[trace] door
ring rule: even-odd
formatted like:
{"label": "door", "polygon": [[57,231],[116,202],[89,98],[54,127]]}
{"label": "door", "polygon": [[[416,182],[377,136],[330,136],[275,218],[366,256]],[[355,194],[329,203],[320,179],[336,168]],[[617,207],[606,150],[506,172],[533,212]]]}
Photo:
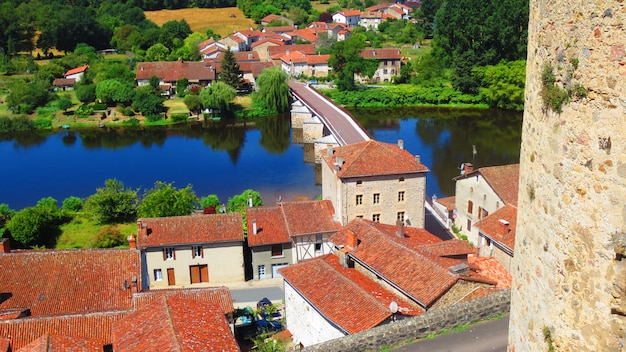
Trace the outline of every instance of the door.
{"label": "door", "polygon": [[193,284],[195,283],[208,282],[208,265],[192,265],[194,266],[190,266],[190,275],[191,283]]}
{"label": "door", "polygon": [[208,265],[201,265],[200,268],[200,281],[203,282],[209,282],[209,278]]}
{"label": "door", "polygon": [[272,264],[272,277],[275,278],[282,278],[282,276],[278,271],[278,269],[288,266],[288,264],[287,263],[283,263],[281,264]]}
{"label": "door", "polygon": [[258,267],[258,271],[259,279],[265,279],[266,277],[265,269],[265,265],[259,265]]}
{"label": "door", "polygon": [[167,269],[168,285],[172,286],[176,284],[175,281],[174,269],[173,268],[169,268]]}

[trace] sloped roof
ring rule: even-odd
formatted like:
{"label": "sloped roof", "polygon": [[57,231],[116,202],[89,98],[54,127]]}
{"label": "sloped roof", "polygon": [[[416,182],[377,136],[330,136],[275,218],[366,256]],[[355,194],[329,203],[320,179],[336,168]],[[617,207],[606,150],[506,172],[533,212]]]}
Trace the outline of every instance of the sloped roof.
{"label": "sloped roof", "polygon": [[478,257],[472,256],[468,258],[469,266],[478,273],[495,281],[497,289],[510,289],[512,286],[512,278],[510,274],[495,257]]}
{"label": "sloped roof", "polygon": [[166,82],[171,82],[186,78],[190,80],[215,80],[215,75],[214,64],[210,61],[195,62],[180,60],[178,61],[144,62],[138,63],[137,69],[136,80],[149,80],[153,75]]}
{"label": "sloped roof", "polygon": [[298,51],[308,55],[311,55],[316,53],[314,44],[293,44],[295,45],[275,46],[268,47],[268,52],[272,59],[279,59],[283,55],[287,53]]}
{"label": "sloped roof", "polygon": [[331,200],[313,200],[311,201],[289,202],[283,202],[279,204],[283,212],[288,230],[289,236],[297,236],[316,233],[335,232],[341,228],[340,222],[335,221],[335,211]]}
{"label": "sloped roof", "polygon": [[334,163],[336,163],[338,158],[342,158],[344,163],[336,174],[340,178],[380,175],[387,175],[424,173],[429,170],[424,164],[416,161],[415,156],[411,155],[407,150],[399,148],[397,144],[391,144],[372,140],[361,142],[339,147],[333,148],[333,153],[330,157],[326,150],[321,151],[322,157],[331,169],[335,169]]}
{"label": "sloped roof", "polygon": [[133,276],[139,280],[137,287],[141,287],[140,254],[138,250],[124,249],[90,249],[84,250],[75,249],[69,250],[19,251],[0,255],[0,273],[1,291],[11,293],[11,297],[0,304],[0,308],[30,308],[32,316],[72,314],[130,309],[133,289],[123,290],[124,280],[131,284]]}
{"label": "sloped roof", "polygon": [[219,214],[210,214],[154,218],[149,218],[138,220],[138,225],[142,226],[146,224],[145,231],[138,231],[137,242],[138,248],[155,247],[170,245],[233,242],[244,242],[242,215],[236,211],[235,213]]}
{"label": "sloped roof", "polygon": [[[130,314],[116,324],[113,328],[113,344],[115,351],[123,352],[152,351],[240,351],[239,347],[221,310],[215,303],[206,301],[186,299],[178,297],[162,297],[162,298]],[[143,331],[142,338],[137,338],[138,331]]]}
{"label": "sloped roof", "polygon": [[[254,51],[243,51],[239,52],[234,52],[232,53],[235,60],[238,63],[245,61],[260,61],[259,57],[258,52]],[[225,54],[225,52],[221,52],[212,60],[217,63],[221,63]]]}
{"label": "sloped roof", "polygon": [[378,4],[366,8],[366,10],[371,12],[378,11],[385,9],[390,5],[388,4]]}
{"label": "sloped roof", "polygon": [[292,63],[298,63],[303,64],[307,62],[307,55],[299,51],[292,51],[280,57],[281,61],[291,64]]}
{"label": "sloped roof", "polygon": [[76,80],[75,78],[69,78],[71,79],[63,78],[57,78],[52,82],[53,86],[58,87],[68,86],[72,86],[75,84]]}
{"label": "sloped roof", "polygon": [[321,55],[317,54],[319,55],[307,55],[306,59],[306,63],[309,65],[323,64],[327,64],[329,60],[331,55]]}
{"label": "sloped roof", "polygon": [[279,20],[283,18],[284,17],[274,14],[270,14],[261,19],[261,22],[270,22],[275,20]]}
{"label": "sloped roof", "polygon": [[256,48],[261,45],[267,43],[268,46],[281,46],[286,45],[285,40],[287,38],[276,38],[272,36],[272,37],[265,38],[255,42],[250,45],[252,49]]}
{"label": "sloped roof", "polygon": [[5,337],[10,339],[13,350],[16,351],[46,334],[53,334],[85,339],[94,341],[102,346],[112,343],[112,329],[116,322],[131,312],[129,311],[114,311],[112,312],[67,315],[17,319],[13,320],[0,320],[0,337]]}
{"label": "sloped roof", "polygon": [[10,348],[10,339],[0,338],[0,352],[10,352],[9,348]]}
{"label": "sloped roof", "polygon": [[239,63],[240,69],[243,74],[250,73],[256,78],[263,72],[264,69],[273,67],[273,66],[272,62],[266,62],[261,61],[257,62],[243,62]]}
{"label": "sloped roof", "polygon": [[164,297],[171,297],[173,296],[182,298],[213,302],[218,305],[223,312],[227,314],[232,313],[234,309],[232,298],[230,291],[227,287],[222,286],[220,287],[188,288],[150,290],[137,293],[133,295],[133,309],[140,309]]}
{"label": "sloped roof", "polygon": [[[496,166],[479,168],[476,172],[479,172],[483,177],[491,186],[494,191],[498,194],[506,204],[517,206],[519,183],[519,164],[512,164],[510,165]],[[475,173],[470,173],[471,175]]]}
{"label": "sloped roof", "polygon": [[346,10],[348,11],[343,11],[336,13],[342,15],[346,17],[353,16],[359,16],[361,12],[358,10]]}
{"label": "sloped roof", "polygon": [[436,202],[444,206],[449,211],[455,210],[456,208],[456,197],[454,196],[448,196],[450,197],[438,198],[437,198]]}
{"label": "sloped roof", "polygon": [[46,333],[37,339],[20,349],[19,352],[50,352],[54,351],[75,352],[86,352],[90,351],[97,352],[101,352],[103,349],[101,342],[77,337]]}
{"label": "sloped roof", "polygon": [[297,29],[293,26],[290,26],[289,25],[285,26],[267,27],[263,30],[267,33],[281,33],[293,31],[295,29]]}
{"label": "sloped roof", "polygon": [[249,38],[254,37],[259,37],[264,35],[264,33],[260,30],[251,29],[247,30],[240,30],[235,32],[241,34],[244,36]]}
{"label": "sloped roof", "polygon": [[[503,245],[512,251],[514,251],[516,230],[517,207],[507,204],[496,211],[490,214],[479,222],[475,224],[479,229],[480,232],[485,234],[493,240]],[[508,222],[507,230],[503,231],[504,227],[502,221]]]}
{"label": "sloped roof", "polygon": [[330,254],[307,260],[301,262],[279,270],[284,279],[324,316],[347,332],[353,334],[379,325],[391,316],[389,305],[393,300],[398,304],[400,313],[411,315],[416,315],[421,313],[420,309],[413,306],[406,301],[390,292],[363,274],[354,269],[343,268],[340,264],[336,255]]}
{"label": "sloped roof", "polygon": [[89,68],[89,65],[85,65],[72,69],[68,70],[65,74],[65,76],[66,76],[79,73],[84,72]]}
{"label": "sloped roof", "polygon": [[383,15],[381,12],[373,11],[375,12],[365,12],[361,13],[361,19],[381,19]]}
{"label": "sloped roof", "polygon": [[361,56],[366,59],[377,59],[386,60],[384,59],[390,60],[394,59],[398,60],[402,58],[401,50],[397,48],[366,48],[361,51]]}
{"label": "sloped roof", "polygon": [[309,28],[302,28],[304,29],[299,29],[286,33],[292,36],[296,36],[304,40],[308,41],[313,42],[319,39],[317,36],[317,31],[313,29]]}
{"label": "sloped roof", "polygon": [[[248,232],[247,240],[250,247],[274,244],[287,243],[291,242],[283,215],[282,210],[277,206],[261,206],[259,207],[252,207],[246,208],[246,217]],[[253,230],[253,222],[256,221],[257,234]]]}

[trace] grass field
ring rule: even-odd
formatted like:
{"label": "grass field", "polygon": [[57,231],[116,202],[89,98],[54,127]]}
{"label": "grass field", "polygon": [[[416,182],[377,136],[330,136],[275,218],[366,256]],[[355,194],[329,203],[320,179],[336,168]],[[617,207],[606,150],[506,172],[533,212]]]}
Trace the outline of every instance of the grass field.
{"label": "grass field", "polygon": [[[95,235],[102,226],[97,224],[92,220],[86,218],[79,214],[70,223],[62,225],[61,228],[62,233],[57,240],[56,247],[58,249],[81,248],[86,248],[93,243]],[[127,236],[136,231],[136,223],[129,223],[116,225],[121,233]]]}
{"label": "grass field", "polygon": [[243,13],[236,7],[227,7],[229,8],[205,9],[192,8],[190,9],[166,10],[154,11],[144,11],[146,18],[160,26],[169,21],[175,20],[179,21],[183,19],[187,22],[193,31],[203,33],[209,28],[223,37],[229,36],[235,31],[257,26],[251,19],[245,17]]}

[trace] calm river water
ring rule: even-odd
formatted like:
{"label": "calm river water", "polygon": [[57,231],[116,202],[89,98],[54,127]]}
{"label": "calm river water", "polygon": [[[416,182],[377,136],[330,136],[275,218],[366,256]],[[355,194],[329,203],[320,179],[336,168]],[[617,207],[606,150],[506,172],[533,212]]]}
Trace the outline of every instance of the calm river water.
{"label": "calm river water", "polygon": [[[134,129],[110,128],[91,130],[65,130],[49,135],[32,134],[0,139],[0,203],[5,203],[15,210],[34,205],[39,199],[50,196],[61,202],[69,196],[87,197],[103,186],[106,179],[117,178],[127,187],[144,190],[152,187],[156,181],[172,182],[179,188],[191,184],[198,197],[216,193],[222,202],[246,189],[260,191],[265,205],[274,204],[277,199],[291,200],[299,196],[314,198],[321,194],[321,187],[315,184],[315,169],[313,165],[305,163],[302,145],[292,144],[288,114],[253,125],[230,125],[218,123]],[[431,169],[427,179],[427,195],[447,196],[454,193],[453,177],[457,175],[460,162],[473,161],[477,167],[519,162],[519,152],[521,137],[521,114],[495,110],[395,109],[352,109],[353,114],[375,139],[396,144],[398,139],[404,139],[405,150],[421,155],[421,161]],[[473,144],[478,152],[473,155]]]}

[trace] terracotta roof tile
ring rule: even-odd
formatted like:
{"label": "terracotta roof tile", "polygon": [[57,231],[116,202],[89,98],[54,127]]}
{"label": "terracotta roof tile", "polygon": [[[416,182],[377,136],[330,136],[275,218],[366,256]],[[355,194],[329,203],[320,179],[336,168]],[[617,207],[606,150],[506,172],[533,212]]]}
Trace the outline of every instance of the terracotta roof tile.
{"label": "terracotta roof tile", "polygon": [[155,247],[169,245],[229,242],[244,242],[242,215],[239,213],[229,213],[227,214],[211,214],[154,218],[149,218],[138,220],[138,226],[146,225],[145,231],[138,231],[137,244],[138,248]]}
{"label": "terracotta roof tile", "polygon": [[335,210],[330,200],[316,200],[312,201],[290,202],[284,202],[280,203],[288,230],[289,236],[296,236],[316,233],[335,232],[341,228],[340,223],[335,220]]}
{"label": "terracotta roof tile", "polygon": [[343,268],[339,263],[337,255],[327,255],[304,261],[279,270],[287,282],[305,297],[318,311],[350,334],[369,329],[378,325],[390,317],[389,304],[393,301],[397,302],[400,310],[403,314],[416,315],[421,313],[420,309],[415,307],[382,287],[363,274],[354,269]]}
{"label": "terracotta roof tile", "polygon": [[293,52],[298,51],[308,55],[316,54],[315,48],[313,44],[295,44],[297,45],[273,46],[268,48],[268,52],[272,59],[279,59],[283,55],[284,55],[288,52]]}
{"label": "terracotta roof tile", "polygon": [[391,60],[391,59],[400,60],[402,56],[400,50],[396,48],[366,48],[361,51],[361,56],[366,59],[370,59]]}
{"label": "terracotta roof tile", "polygon": [[154,76],[156,76],[166,82],[174,82],[180,79],[186,78],[190,80],[215,80],[215,75],[214,64],[210,61],[195,62],[182,60],[180,61],[142,62],[137,64],[137,69],[136,80],[147,80]]}
{"label": "terracotta roof tile", "polygon": [[73,315],[54,316],[31,318],[26,318],[11,320],[0,320],[0,337],[10,338],[13,350],[16,351],[42,336],[46,334],[52,334],[68,336],[85,339],[97,342],[101,346],[112,343],[111,333],[113,326],[122,318],[131,312],[129,311],[116,311],[112,312]]}
{"label": "terracotta roof tile", "polygon": [[320,64],[327,64],[330,58],[330,55],[309,55],[305,58],[307,59],[307,64],[311,65]]}
{"label": "terracotta roof tile", "polygon": [[79,73],[84,72],[89,68],[89,65],[85,65],[72,69],[68,70],[65,74],[65,76],[66,76]]}
{"label": "terracotta roof tile", "polygon": [[58,87],[68,86],[72,86],[75,84],[76,80],[75,78],[68,79],[64,78],[58,78],[53,80],[53,86]]}
{"label": "terracotta roof tile", "polygon": [[[240,350],[221,309],[213,302],[175,297],[163,297],[151,304],[137,310],[118,322],[113,328],[113,346],[115,350],[120,352],[157,351],[240,351]],[[144,332],[140,338],[136,337],[138,331]]]}
{"label": "terracotta roof tile", "polygon": [[407,150],[399,148],[397,144],[392,144],[369,140],[370,141],[361,142],[334,148],[332,156],[328,156],[327,150],[321,151],[323,159],[333,170],[338,157],[343,159],[343,165],[336,174],[338,178],[342,178],[377,175],[388,175],[407,174],[427,172],[428,168],[424,164],[417,162],[415,156],[411,155]]}
{"label": "terracotta roof tile", "polygon": [[456,203],[455,205],[456,199],[456,197],[455,196],[451,196],[449,197],[439,198],[435,201],[438,203],[444,206],[449,211],[455,210],[456,208]]}
{"label": "terracotta roof tile", "polygon": [[0,352],[11,352],[10,347],[10,340],[5,338],[0,338]]}
{"label": "terracotta roof tile", "polygon": [[263,36],[263,32],[259,30],[252,29],[248,30],[240,30],[236,32],[239,33],[249,38],[252,37],[256,37]]}
{"label": "terracotta roof tile", "polygon": [[516,229],[517,207],[510,205],[506,205],[491,214],[474,225],[478,227],[480,232],[485,234],[493,240],[507,247],[509,250],[514,251]]}
{"label": "terracotta roof tile", "polygon": [[51,352],[55,351],[72,352],[86,352],[91,351],[96,352],[100,352],[104,349],[102,343],[103,342],[70,336],[60,335],[47,333],[20,349],[19,352]]}
{"label": "terracotta roof tile", "polygon": [[307,55],[301,52],[297,51],[293,51],[280,57],[281,61],[285,62],[286,63],[306,63],[307,61]]}
{"label": "terracotta roof tile", "polygon": [[271,62],[241,62],[239,64],[241,72],[245,74],[246,73],[252,73],[253,77],[257,77],[262,73],[264,69],[269,68],[274,66]]}
{"label": "terracotta roof tile", "polygon": [[510,274],[500,263],[495,257],[478,257],[470,256],[468,260],[470,267],[474,268],[478,273],[496,282],[496,288],[503,289],[510,289],[512,286],[512,278]]}
{"label": "terracotta roof tile", "polygon": [[[6,254],[0,254],[0,281],[2,285],[1,291],[11,293],[11,297],[0,304],[0,308],[30,308],[32,316],[69,314],[130,309],[133,289],[123,290],[124,279],[129,284],[133,277],[141,279],[140,254],[138,250],[122,249],[101,249],[77,250],[16,251]],[[141,288],[141,281],[137,284]]]}
{"label": "terracotta roof tile", "polygon": [[290,26],[289,25],[285,26],[267,27],[265,29],[266,34],[267,33],[280,33],[294,31],[292,30],[297,29],[293,26]]}
{"label": "terracotta roof tile", "polygon": [[360,15],[360,11],[358,10],[349,10],[345,11],[342,11],[338,13],[340,14],[347,17],[352,16],[358,16]]}
{"label": "terracotta roof tile", "polygon": [[255,48],[263,44],[268,43],[268,45],[275,46],[281,46],[286,45],[285,40],[285,38],[281,39],[275,38],[265,38],[251,44],[251,48]]}
{"label": "terracotta roof tile", "polygon": [[[246,208],[246,217],[248,232],[247,240],[250,247],[260,246],[264,245],[284,243],[290,243],[291,241],[281,208],[277,206],[262,206],[258,207]],[[256,235],[254,232],[254,223],[256,220]]]}
{"label": "terracotta roof tile", "polygon": [[276,20],[280,20],[281,18],[281,16],[274,14],[270,14],[261,19],[261,22],[270,22]]}
{"label": "terracotta roof tile", "polygon": [[234,308],[230,290],[226,287],[217,287],[174,289],[166,289],[150,290],[137,293],[133,295],[133,309],[140,309],[164,297],[178,297],[188,299],[192,299],[216,303],[224,313],[229,314],[234,312]]}
{"label": "terracotta roof tile", "polygon": [[309,28],[302,28],[304,29],[299,29],[286,33],[292,36],[296,36],[303,39],[307,41],[314,42],[319,39],[317,36],[317,31],[313,29]]}
{"label": "terracotta roof tile", "polygon": [[479,168],[478,170],[495,191],[503,200],[507,204],[517,206],[519,175],[519,164],[514,164],[510,165]]}

